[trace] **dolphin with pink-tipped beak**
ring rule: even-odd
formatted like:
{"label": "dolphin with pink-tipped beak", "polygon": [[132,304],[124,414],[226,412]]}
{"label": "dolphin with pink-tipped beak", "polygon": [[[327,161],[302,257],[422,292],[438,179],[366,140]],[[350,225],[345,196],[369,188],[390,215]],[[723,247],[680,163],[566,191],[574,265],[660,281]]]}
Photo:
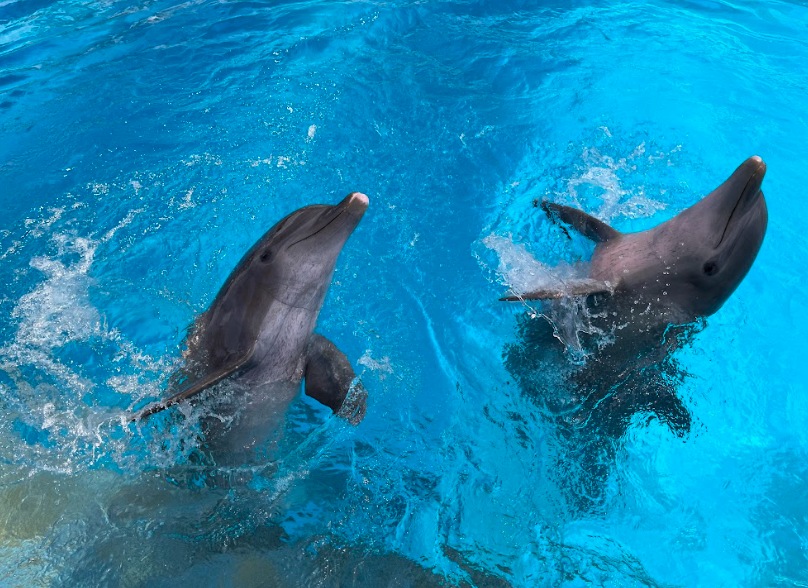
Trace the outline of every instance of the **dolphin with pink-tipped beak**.
{"label": "dolphin with pink-tipped beak", "polygon": [[752,156],[740,165],[730,177],[710,194],[669,220],[651,229],[635,233],[621,233],[598,219],[571,207],[546,202],[541,205],[550,217],[566,224],[596,243],[588,278],[568,285],[564,290],[540,289],[506,296],[501,300],[557,299],[569,296],[601,295],[616,322],[627,322],[647,326],[651,323],[683,324],[715,313],[736,289],[750,269],[763,241],[767,225],[767,208],[761,186],[767,167],[760,157]]}
{"label": "dolphin with pink-tipped beak", "polygon": [[[681,436],[690,430],[691,416],[676,394],[676,369],[670,353],[690,340],[694,324],[718,311],[747,275],[761,247],[767,227],[768,212],[761,186],[767,167],[761,158],[754,155],[741,164],[724,183],[693,205],[653,229],[625,234],[580,210],[548,202],[541,204],[550,218],[582,234],[596,244],[585,278],[507,295],[500,300],[560,300],[577,297],[584,299],[591,328],[585,339],[589,352],[585,365],[571,367],[570,379],[572,390],[568,397],[552,400],[576,423],[584,422],[613,439],[620,438],[637,412],[654,412]],[[522,319],[519,324],[520,343],[508,346],[505,363],[529,395],[543,397],[548,386],[540,385],[544,355],[553,343],[553,332],[543,320]]]}
{"label": "dolphin with pink-tipped beak", "polygon": [[242,458],[261,445],[277,426],[297,394],[303,380],[305,393],[356,425],[364,417],[367,394],[346,357],[331,341],[313,331],[330,283],[338,256],[368,207],[368,197],[355,191],[336,205],[313,205],[294,211],[271,228],[244,256],[230,275],[209,308],[198,317],[187,338],[186,366],[170,397],[140,411],[132,420],[138,420],[187,400],[220,383],[231,382],[225,389],[232,410],[218,411],[205,428],[206,443],[220,456],[227,455],[230,460]]}

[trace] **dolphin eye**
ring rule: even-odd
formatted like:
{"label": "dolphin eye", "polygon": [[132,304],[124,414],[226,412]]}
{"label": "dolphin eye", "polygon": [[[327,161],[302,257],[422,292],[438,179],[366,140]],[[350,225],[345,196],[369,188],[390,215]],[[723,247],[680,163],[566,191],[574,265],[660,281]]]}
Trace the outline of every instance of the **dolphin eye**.
{"label": "dolphin eye", "polygon": [[265,263],[269,262],[272,259],[273,255],[271,250],[270,249],[266,249],[260,254],[259,258],[261,262]]}
{"label": "dolphin eye", "polygon": [[703,269],[704,273],[709,276],[713,276],[717,273],[719,269],[717,264],[713,261],[709,261],[704,264]]}

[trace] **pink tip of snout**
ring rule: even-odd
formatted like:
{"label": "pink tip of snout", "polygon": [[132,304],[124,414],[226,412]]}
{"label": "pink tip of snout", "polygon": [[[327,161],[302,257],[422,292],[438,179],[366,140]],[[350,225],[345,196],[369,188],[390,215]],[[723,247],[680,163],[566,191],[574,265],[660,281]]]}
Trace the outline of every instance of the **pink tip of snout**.
{"label": "pink tip of snout", "polygon": [[763,160],[760,156],[754,155],[747,160],[754,166],[754,169],[762,174],[765,174],[767,167]]}
{"label": "pink tip of snout", "polygon": [[347,198],[346,207],[351,213],[362,214],[368,208],[369,200],[365,194],[358,192],[352,192]]}

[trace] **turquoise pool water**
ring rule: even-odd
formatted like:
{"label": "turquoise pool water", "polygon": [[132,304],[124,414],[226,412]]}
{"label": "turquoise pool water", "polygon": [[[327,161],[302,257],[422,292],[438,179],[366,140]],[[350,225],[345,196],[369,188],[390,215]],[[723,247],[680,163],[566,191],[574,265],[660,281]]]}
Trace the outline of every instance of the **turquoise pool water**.
{"label": "turquoise pool water", "polygon": [[[808,161],[808,7],[799,2],[524,2],[515,0],[421,2],[9,1],[0,3],[0,582],[12,586],[298,585],[657,586],[798,586],[808,584],[808,401],[804,374],[806,269],[804,168]],[[523,272],[571,256],[532,203],[545,198],[584,205],[622,230],[647,229],[698,200],[754,153],[766,159],[769,229],[758,259],[740,288],[677,355],[679,397],[693,418],[690,433],[680,438],[656,419],[640,413],[600,466],[594,500],[577,501],[579,451],[561,441],[543,406],[521,392],[503,362],[525,308],[496,301]],[[193,423],[160,418],[140,428],[123,422],[130,408],[160,397],[179,359],[185,328],[208,304],[243,252],[286,212],[313,202],[333,203],[354,189],[369,194],[371,207],[341,256],[318,330],[340,343],[371,394],[366,419],[354,429],[305,398],[290,409],[281,455],[245,485],[219,483],[194,464],[198,443]]]}

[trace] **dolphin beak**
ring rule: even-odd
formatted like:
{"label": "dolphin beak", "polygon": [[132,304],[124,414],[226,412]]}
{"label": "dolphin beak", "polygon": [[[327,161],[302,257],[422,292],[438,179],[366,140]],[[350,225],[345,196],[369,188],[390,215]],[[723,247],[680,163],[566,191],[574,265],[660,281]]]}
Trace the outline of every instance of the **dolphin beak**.
{"label": "dolphin beak", "polygon": [[753,156],[748,159],[740,167],[750,174],[741,199],[744,200],[753,201],[760,193],[761,185],[767,169],[765,162],[758,156]]}
{"label": "dolphin beak", "polygon": [[724,230],[716,246],[720,246],[732,225],[741,219],[763,195],[760,188],[767,169],[764,161],[758,156],[752,156],[739,166],[733,174],[718,188],[710,195],[723,200],[727,199],[726,206],[732,206],[728,216]]}
{"label": "dolphin beak", "polygon": [[358,192],[353,192],[346,197],[338,206],[340,208],[353,215],[361,217],[367,209],[369,204],[369,199],[365,194]]}
{"label": "dolphin beak", "polygon": [[369,199],[365,194],[358,192],[352,192],[336,205],[316,205],[302,209],[296,213],[310,211],[317,216],[306,222],[305,231],[301,230],[302,236],[285,247],[289,249],[325,231],[332,235],[342,235],[340,242],[340,248],[359,223],[368,207]]}
{"label": "dolphin beak", "polygon": [[735,205],[734,209],[742,213],[746,206],[755,200],[759,194],[761,185],[766,172],[766,165],[762,159],[758,156],[752,156],[739,166],[726,182],[715,191],[725,190],[738,195],[738,199]]}

